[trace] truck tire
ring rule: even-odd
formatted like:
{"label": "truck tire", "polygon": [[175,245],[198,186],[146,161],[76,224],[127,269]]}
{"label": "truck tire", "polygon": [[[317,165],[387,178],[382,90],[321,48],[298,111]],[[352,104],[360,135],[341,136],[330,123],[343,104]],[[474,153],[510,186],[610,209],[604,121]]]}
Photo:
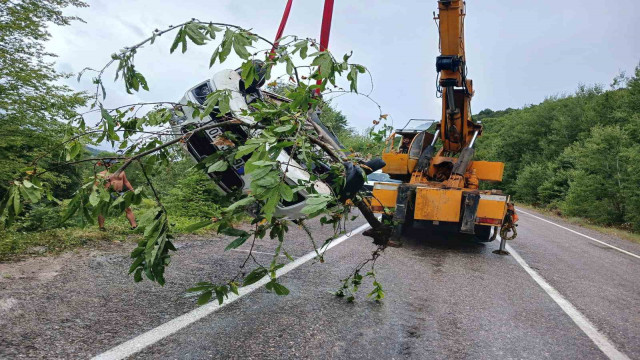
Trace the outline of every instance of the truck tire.
{"label": "truck tire", "polygon": [[491,235],[492,235],[492,226],[482,225],[475,225],[474,230],[475,234],[474,236],[474,240],[480,242],[490,242],[494,240]]}

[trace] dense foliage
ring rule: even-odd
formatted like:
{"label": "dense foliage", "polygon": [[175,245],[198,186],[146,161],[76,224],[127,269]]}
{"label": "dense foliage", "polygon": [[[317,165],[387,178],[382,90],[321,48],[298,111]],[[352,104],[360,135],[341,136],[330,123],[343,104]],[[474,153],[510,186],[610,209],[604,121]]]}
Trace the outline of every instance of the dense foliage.
{"label": "dense foliage", "polygon": [[502,111],[483,110],[473,118],[484,122],[485,132],[478,142],[478,157],[505,162],[505,178],[501,186],[511,194],[516,201],[558,209],[567,215],[585,217],[598,224],[626,226],[640,232],[640,104],[640,66],[632,77],[618,76],[607,92],[600,86],[581,86],[574,95],[548,98],[544,102],[521,109],[509,109]]}
{"label": "dense foliage", "polygon": [[[78,18],[64,16],[62,10],[68,6],[87,6],[84,2],[76,0],[50,0],[40,1],[17,0],[0,2],[0,198],[5,195],[9,183],[37,160],[47,155],[60,144],[60,135],[70,130],[62,121],[76,117],[76,109],[85,104],[86,99],[82,94],[74,92],[68,87],[59,84],[57,81],[70,75],[55,72],[52,59],[56,55],[45,52],[44,43],[51,37],[46,28],[50,25],[65,26]],[[70,166],[51,167],[49,174],[43,174],[43,178],[52,188],[55,196],[64,197],[72,193],[68,190],[76,187],[79,183],[79,174]],[[60,159],[49,157],[41,160],[42,166],[51,165]]]}

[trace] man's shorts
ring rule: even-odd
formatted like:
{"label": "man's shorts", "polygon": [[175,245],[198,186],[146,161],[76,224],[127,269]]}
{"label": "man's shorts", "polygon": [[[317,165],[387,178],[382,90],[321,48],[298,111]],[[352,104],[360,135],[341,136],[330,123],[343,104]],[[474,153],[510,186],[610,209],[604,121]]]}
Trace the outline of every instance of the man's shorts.
{"label": "man's shorts", "polygon": [[111,192],[110,195],[113,200],[117,199],[118,197],[122,196],[127,192],[125,191],[121,191],[119,192]]}

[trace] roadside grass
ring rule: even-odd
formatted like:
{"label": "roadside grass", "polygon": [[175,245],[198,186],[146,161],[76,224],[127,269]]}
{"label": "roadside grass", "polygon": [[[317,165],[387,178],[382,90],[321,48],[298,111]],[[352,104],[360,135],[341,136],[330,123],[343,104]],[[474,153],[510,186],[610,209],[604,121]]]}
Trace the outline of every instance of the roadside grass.
{"label": "roadside grass", "polygon": [[[26,256],[33,256],[54,255],[81,247],[96,245],[102,242],[129,242],[134,243],[143,238],[141,230],[131,230],[128,222],[124,215],[108,217],[105,223],[106,231],[99,231],[97,223],[83,227],[76,226],[64,227],[40,231],[22,231],[6,230],[0,231],[0,261],[9,261],[18,260]],[[185,231],[189,225],[202,221],[204,218],[198,218],[170,215],[169,220],[174,235],[193,234],[202,235],[213,234],[215,230],[214,225],[192,232]],[[138,219],[145,210],[133,208]]]}
{"label": "roadside grass", "polygon": [[565,216],[557,210],[552,210],[533,206],[528,204],[516,203],[516,206],[526,210],[530,210],[552,217],[558,218],[572,224],[577,225],[609,235],[621,238],[631,242],[640,244],[640,234],[632,232],[624,228],[598,225],[591,222],[587,219],[576,217],[571,217]]}
{"label": "roadside grass", "polygon": [[106,226],[108,230],[104,232],[99,230],[97,225],[89,225],[83,228],[79,227],[60,228],[41,231],[28,231],[21,232],[8,230],[0,232],[0,261],[16,260],[26,255],[30,255],[35,256],[49,254],[58,254],[78,247],[85,246],[102,241],[122,242],[131,239],[138,239],[142,235],[132,234],[125,219],[118,221],[114,219],[107,221]]}

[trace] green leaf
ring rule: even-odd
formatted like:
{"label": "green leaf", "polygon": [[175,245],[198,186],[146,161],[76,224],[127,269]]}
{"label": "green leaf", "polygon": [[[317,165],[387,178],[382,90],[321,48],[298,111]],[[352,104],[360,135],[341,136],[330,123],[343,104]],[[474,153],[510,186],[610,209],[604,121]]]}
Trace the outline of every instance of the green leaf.
{"label": "green leaf", "polygon": [[261,145],[259,144],[244,144],[246,145],[239,146],[237,151],[235,155],[235,159],[238,159],[245,155],[246,155],[252,152]]}
{"label": "green leaf", "polygon": [[94,191],[92,191],[89,197],[89,202],[92,206],[96,206],[100,201],[99,195],[97,189],[94,189]]}
{"label": "green leaf", "polygon": [[213,53],[210,60],[209,67],[210,69],[215,63],[215,62],[219,55],[219,48],[216,48]]}
{"label": "green leaf", "polygon": [[16,216],[20,214],[22,207],[20,200],[20,197],[16,188],[14,188],[13,205],[14,215],[16,215]]}
{"label": "green leaf", "polygon": [[238,208],[244,206],[248,205],[254,202],[255,202],[255,198],[252,196],[249,196],[237,201],[225,209],[227,211],[233,211]]}
{"label": "green leaf", "polygon": [[251,61],[246,61],[242,66],[242,72],[241,76],[244,81],[245,90],[246,89],[248,89],[256,78],[256,71],[255,67]]}
{"label": "green leaf", "polygon": [[190,293],[195,292],[200,292],[210,290],[212,289],[214,285],[208,282],[200,282],[202,283],[198,283],[197,286],[187,289],[186,291]]}
{"label": "green leaf", "polygon": [[197,230],[213,224],[211,220],[205,220],[195,223],[194,223],[185,228],[185,231],[188,232],[193,232]]}
{"label": "green leaf", "polygon": [[294,126],[293,124],[289,124],[287,125],[283,125],[276,128],[273,131],[277,133],[281,133],[286,132],[294,128]]}
{"label": "green leaf", "polygon": [[149,89],[148,85],[146,80],[142,74],[138,72],[136,72],[135,76],[140,85],[144,90],[148,91]]}
{"label": "green leaf", "polygon": [[282,183],[280,186],[280,193],[283,199],[287,201],[292,201],[294,196],[293,190],[292,190],[290,186],[285,183]]}
{"label": "green leaf", "polygon": [[[246,60],[247,59],[251,57],[251,54],[247,51],[246,47],[236,40],[233,41],[233,46],[234,50],[239,57]],[[236,39],[237,37],[239,35],[236,35]]]}
{"label": "green leaf", "polygon": [[182,39],[182,36],[183,28],[180,28],[177,33],[173,43],[170,49],[170,53],[173,53],[180,43]]}
{"label": "green leaf", "polygon": [[275,212],[275,209],[277,205],[280,201],[281,200],[281,196],[278,190],[279,189],[273,189],[276,191],[271,191],[265,204],[262,209],[264,215],[267,221],[270,222]]}
{"label": "green leaf", "polygon": [[136,259],[132,264],[129,269],[129,271],[128,273],[130,274],[136,270],[143,262],[144,261],[144,257],[141,256],[137,258]]}
{"label": "green leaf", "polygon": [[138,282],[142,281],[142,273],[143,269],[141,268],[139,268],[135,271],[134,276],[134,282]]}
{"label": "green leaf", "polygon": [[185,25],[186,34],[191,41],[197,45],[204,45],[206,42],[206,38],[193,23],[192,23]]}
{"label": "green leaf", "polygon": [[210,300],[213,294],[211,290],[210,290],[202,293],[199,297],[197,303],[198,305],[202,305],[207,304]]}
{"label": "green leaf", "polygon": [[276,163],[275,161],[265,160],[259,160],[261,161],[256,161],[252,163],[253,165],[258,166],[262,166],[275,165]]}
{"label": "green leaf", "polygon": [[37,203],[40,199],[40,193],[34,188],[28,188],[23,186],[19,186],[18,188],[24,199],[27,200],[31,201],[33,203]]}
{"label": "green leaf", "polygon": [[261,267],[255,269],[245,277],[243,282],[243,286],[247,286],[253,284],[257,282],[265,276],[267,275],[268,271],[266,268]]}
{"label": "green leaf", "polygon": [[225,251],[232,249],[238,248],[239,247],[246,242],[246,241],[250,236],[249,232],[248,234],[247,232],[246,234],[239,237],[234,240],[233,242],[229,243],[225,249]]}
{"label": "green leaf", "polygon": [[279,283],[274,279],[275,280],[273,280],[266,284],[266,288],[270,290],[273,290],[277,295],[282,296],[288,295],[290,293],[289,289]]}
{"label": "green leaf", "polygon": [[232,292],[237,295],[239,295],[238,287],[236,283],[235,282],[231,282],[229,285],[231,292]]}
{"label": "green leaf", "polygon": [[183,54],[186,52],[187,48],[187,34],[186,30],[183,30],[181,36],[181,50]]}
{"label": "green leaf", "polygon": [[230,112],[231,112],[230,103],[230,97],[228,94],[224,94],[224,95],[220,97],[218,104],[218,105],[221,115],[224,115]]}
{"label": "green leaf", "polygon": [[213,25],[214,24],[209,24],[208,27],[209,31],[209,35],[211,39],[215,39],[216,35],[214,34],[217,32],[221,32],[222,30],[222,29],[218,27]]}
{"label": "green leaf", "polygon": [[223,302],[225,297],[228,292],[226,286],[219,286],[221,287],[216,287],[215,290],[216,296],[219,304],[220,306]]}
{"label": "green leaf", "polygon": [[357,93],[357,85],[358,69],[354,66],[352,66],[350,71],[347,75],[347,80],[351,81],[350,82],[350,90],[356,93]]}
{"label": "green leaf", "polygon": [[294,258],[285,250],[283,250],[284,255],[291,261],[294,261]]}
{"label": "green leaf", "polygon": [[275,170],[272,166],[262,166],[264,167],[259,167],[256,169],[250,172],[250,174],[252,181],[255,181],[265,176]]}
{"label": "green leaf", "polygon": [[130,256],[132,258],[136,258],[144,252],[144,248],[142,247],[136,247],[132,252]]}
{"label": "green leaf", "polygon": [[[267,188],[271,188],[278,184],[280,181],[280,177],[279,177],[277,172],[275,171],[273,172],[272,172],[268,175],[256,180],[252,183],[258,186]],[[262,199],[262,196],[258,198]]]}
{"label": "green leaf", "polygon": [[233,41],[233,31],[227,28],[227,29],[224,34],[220,49],[221,49],[218,56],[220,63],[223,63],[226,59],[230,53]]}
{"label": "green leaf", "polygon": [[224,160],[219,160],[208,168],[207,172],[209,173],[216,172],[221,172],[227,170],[228,166],[228,163]]}
{"label": "green leaf", "polygon": [[286,70],[287,74],[291,76],[293,75],[295,66],[294,65],[292,61],[288,56],[286,59],[285,57],[286,65]]}
{"label": "green leaf", "polygon": [[327,78],[333,71],[333,66],[334,62],[331,56],[328,52],[324,51],[318,54],[320,55],[315,57],[310,66],[318,66],[318,72],[321,78]]}

